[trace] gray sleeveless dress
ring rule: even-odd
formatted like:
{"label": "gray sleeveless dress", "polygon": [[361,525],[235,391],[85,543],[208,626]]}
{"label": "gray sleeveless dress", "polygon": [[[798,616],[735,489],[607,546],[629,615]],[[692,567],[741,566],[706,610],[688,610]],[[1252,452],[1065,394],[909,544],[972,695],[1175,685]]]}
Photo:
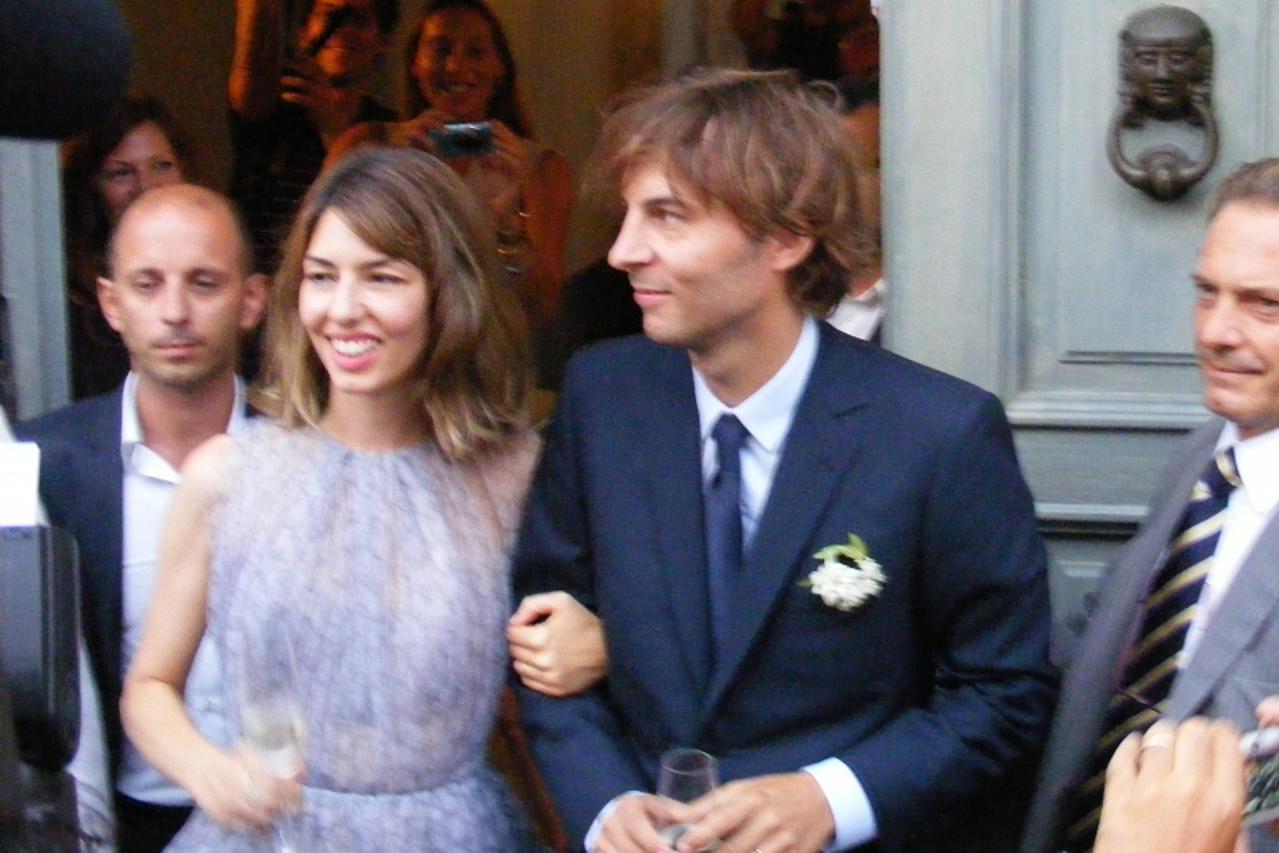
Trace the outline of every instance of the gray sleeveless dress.
{"label": "gray sleeveless dress", "polygon": [[[235,470],[225,497],[212,518],[212,556],[207,625],[221,652],[231,731],[242,732],[242,699],[263,686],[285,686],[296,702],[304,732],[304,811],[282,825],[301,851],[509,851],[527,848],[518,809],[501,779],[485,764],[485,751],[507,665],[504,626],[509,610],[509,555],[537,448],[533,435],[520,436],[506,449],[465,464],[449,462],[430,444],[384,453],[359,453],[312,429],[285,429],[262,419],[238,436]],[[224,831],[197,810],[169,850],[273,850],[274,834]]]}

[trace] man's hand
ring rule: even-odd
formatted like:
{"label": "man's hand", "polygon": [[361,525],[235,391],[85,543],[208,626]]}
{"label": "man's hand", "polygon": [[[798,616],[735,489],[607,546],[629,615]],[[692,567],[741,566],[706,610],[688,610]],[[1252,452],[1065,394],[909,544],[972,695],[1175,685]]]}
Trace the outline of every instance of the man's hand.
{"label": "man's hand", "polygon": [[1103,806],[1095,853],[1232,853],[1239,838],[1244,797],[1244,768],[1237,729],[1228,722],[1194,718],[1174,728],[1170,723],[1158,722],[1142,737],[1130,735],[1122,742],[1107,769]]}
{"label": "man's hand", "polygon": [[691,829],[679,840],[676,850],[686,853],[714,848],[719,853],[816,853],[834,837],[834,819],[824,793],[814,777],[804,772],[765,776],[733,782],[688,805],[670,804],[670,822],[691,824]]}
{"label": "man's hand", "polygon": [[670,853],[671,848],[660,835],[660,829],[671,824],[670,806],[677,805],[669,800],[646,794],[627,794],[618,800],[616,806],[604,822],[594,848],[594,853]]}

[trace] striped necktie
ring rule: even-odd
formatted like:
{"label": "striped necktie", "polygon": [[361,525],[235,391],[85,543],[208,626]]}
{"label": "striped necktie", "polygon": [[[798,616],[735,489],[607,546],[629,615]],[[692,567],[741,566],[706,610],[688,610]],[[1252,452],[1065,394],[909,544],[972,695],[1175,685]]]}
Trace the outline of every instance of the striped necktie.
{"label": "striped necktie", "polygon": [[1152,591],[1145,602],[1141,632],[1127,656],[1118,687],[1107,709],[1100,739],[1091,757],[1089,777],[1076,790],[1071,824],[1067,827],[1068,851],[1086,851],[1092,848],[1099,820],[1106,767],[1119,743],[1129,732],[1146,730],[1160,716],[1182,661],[1185,639],[1193,621],[1223,525],[1230,493],[1241,483],[1236,467],[1233,448],[1218,451],[1193,489],[1185,511],[1169,545],[1166,561],[1151,587]]}

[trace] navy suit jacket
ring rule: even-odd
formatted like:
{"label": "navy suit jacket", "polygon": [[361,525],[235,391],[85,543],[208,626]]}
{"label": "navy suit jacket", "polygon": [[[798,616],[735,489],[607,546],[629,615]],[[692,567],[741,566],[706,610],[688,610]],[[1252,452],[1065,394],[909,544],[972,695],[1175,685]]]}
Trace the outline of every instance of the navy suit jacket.
{"label": "navy suit jacket", "polygon": [[37,442],[40,448],[40,494],[53,525],[66,528],[78,543],[83,631],[102,703],[112,785],[121,759],[124,736],[119,711],[123,674],[121,670],[121,644],[123,629],[122,581],[123,543],[123,461],[121,453],[121,392],[117,390],[48,414],[14,427],[18,439]]}
{"label": "navy suit jacket", "polygon": [[[698,417],[688,355],[637,337],[588,349],[571,364],[536,476],[516,557],[516,594],[565,588],[597,611],[605,623],[610,656],[610,676],[589,695],[559,700],[520,690],[523,714],[543,774],[569,831],[579,844],[600,808],[621,791],[653,789],[657,757],[672,746],[697,746],[719,756],[724,780],[789,771],[834,755],[846,762],[862,783],[877,817],[880,850],[958,850],[945,834],[965,823],[977,797],[989,799],[1030,763],[1045,733],[1055,693],[1055,676],[1048,661],[1049,613],[1045,554],[1001,406],[993,396],[964,383],[822,326],[817,360],[796,412],[736,595],[735,621],[717,666],[710,659]],[[813,554],[825,545],[846,543],[850,532],[862,537],[888,577],[880,594],[852,613],[834,610],[798,583],[818,566]]]}

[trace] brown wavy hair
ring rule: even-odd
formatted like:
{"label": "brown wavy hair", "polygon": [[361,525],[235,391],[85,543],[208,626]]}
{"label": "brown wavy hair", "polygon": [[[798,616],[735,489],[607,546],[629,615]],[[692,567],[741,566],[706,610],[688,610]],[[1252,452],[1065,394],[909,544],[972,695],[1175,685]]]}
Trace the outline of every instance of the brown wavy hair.
{"label": "brown wavy hair", "polygon": [[103,274],[107,246],[114,224],[111,220],[96,180],[106,159],[135,128],[147,123],[155,124],[167,139],[175,155],[184,180],[191,181],[194,151],[190,138],[178,124],[169,110],[157,99],[145,96],[132,96],[121,99],[100,125],[64,144],[61,150],[64,228],[68,247],[70,282],[73,288],[72,297],[96,308],[96,277]]}
{"label": "brown wavy hair", "polygon": [[588,187],[615,196],[634,171],[653,164],[663,169],[674,187],[704,205],[727,209],[751,239],[760,240],[783,232],[814,239],[813,252],[788,275],[791,295],[808,312],[824,318],[845,294],[850,277],[866,268],[875,255],[857,206],[855,152],[839,124],[838,97],[832,87],[803,83],[794,71],[696,70],[673,81],[634,90],[623,97],[606,120],[588,171]]}
{"label": "brown wavy hair", "polygon": [[331,210],[366,244],[387,256],[413,265],[423,272],[430,292],[427,317],[430,338],[417,370],[414,389],[426,413],[433,439],[448,457],[460,460],[499,444],[526,424],[530,374],[524,318],[510,294],[497,286],[496,252],[491,231],[471,194],[449,167],[426,153],[409,149],[371,149],[354,153],[317,181],[305,197],[285,244],[281,267],[276,275],[267,327],[267,365],[264,383],[254,402],[286,426],[317,425],[327,404],[329,378],[298,317],[298,300],[305,254],[320,216]]}

